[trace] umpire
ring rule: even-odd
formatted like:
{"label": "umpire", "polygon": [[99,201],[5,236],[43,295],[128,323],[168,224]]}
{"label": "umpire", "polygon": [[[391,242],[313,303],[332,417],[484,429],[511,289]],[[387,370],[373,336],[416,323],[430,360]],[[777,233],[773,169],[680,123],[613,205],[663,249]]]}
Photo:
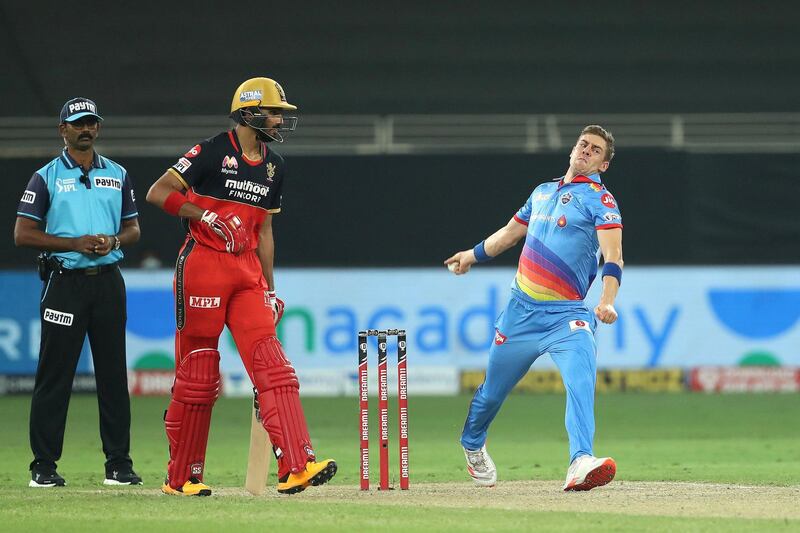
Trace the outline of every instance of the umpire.
{"label": "umpire", "polygon": [[104,485],[138,485],[143,482],[133,469],[130,455],[130,402],[128,393],[125,337],[126,325],[126,291],[118,265],[123,256],[121,247],[138,242],[140,235],[132,183],[123,167],[95,152],[93,147],[101,128],[102,119],[94,102],[85,98],[74,98],[65,103],[60,114],[59,132],[65,144],[62,154],[33,174],[19,204],[14,232],[15,245],[40,249],[39,272],[44,283],[41,298],[41,344],[30,415],[30,443],[34,458],[30,465],[31,475],[30,487],[64,486],[67,482],[56,472],[56,462],[61,458],[68,405],[77,364],[87,333],[90,341],[96,380],[100,419],[100,434],[106,459]]}

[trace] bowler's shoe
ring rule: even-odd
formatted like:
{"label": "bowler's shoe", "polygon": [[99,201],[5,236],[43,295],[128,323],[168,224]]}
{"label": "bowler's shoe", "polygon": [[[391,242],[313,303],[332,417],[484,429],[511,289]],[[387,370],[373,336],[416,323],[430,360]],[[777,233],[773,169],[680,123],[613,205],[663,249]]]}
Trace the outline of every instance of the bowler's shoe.
{"label": "bowler's shoe", "polygon": [[596,487],[602,486],[607,484],[613,480],[616,472],[616,463],[611,457],[599,458],[589,455],[584,455],[575,459],[568,469],[563,491],[586,491]]}
{"label": "bowler's shoe", "polygon": [[497,470],[493,462],[486,449],[486,445],[483,445],[480,449],[474,450],[463,448],[467,464],[468,473],[472,478],[475,485],[486,487],[491,487],[495,486],[497,479]]}

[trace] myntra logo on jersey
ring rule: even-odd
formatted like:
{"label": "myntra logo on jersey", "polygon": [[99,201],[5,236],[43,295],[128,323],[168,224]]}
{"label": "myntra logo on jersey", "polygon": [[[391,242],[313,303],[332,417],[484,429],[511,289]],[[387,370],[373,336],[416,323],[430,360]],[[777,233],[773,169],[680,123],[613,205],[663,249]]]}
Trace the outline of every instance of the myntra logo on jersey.
{"label": "myntra logo on jersey", "polygon": [[221,299],[220,297],[189,296],[189,306],[195,308],[219,308]]}
{"label": "myntra logo on jersey", "polygon": [[94,178],[94,182],[96,187],[101,188],[110,188],[118,190],[122,190],[122,183],[120,179],[109,177],[101,177],[99,176]]}
{"label": "myntra logo on jersey", "polygon": [[226,155],[223,159],[222,164],[221,173],[226,174],[238,174],[238,162],[236,158],[231,156]]}
{"label": "myntra logo on jersey", "polygon": [[229,188],[228,197],[231,198],[255,202],[260,202],[262,198],[268,194],[270,188],[266,186],[250,181],[240,181],[231,179],[227,179],[225,183],[226,188]]}

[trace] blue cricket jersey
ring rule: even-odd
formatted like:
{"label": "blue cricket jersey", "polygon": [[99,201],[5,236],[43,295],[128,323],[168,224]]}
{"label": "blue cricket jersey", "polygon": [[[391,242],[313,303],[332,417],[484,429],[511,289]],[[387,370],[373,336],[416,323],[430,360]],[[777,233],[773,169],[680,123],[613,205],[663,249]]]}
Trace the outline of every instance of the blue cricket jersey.
{"label": "blue cricket jersey", "polygon": [[563,183],[563,178],[544,183],[535,188],[525,204],[514,217],[517,222],[528,226],[526,238],[519,261],[518,270],[512,288],[513,292],[524,299],[536,301],[569,300],[583,300],[587,293],[597,273],[599,253],[599,245],[596,230],[622,228],[622,220],[619,208],[613,196],[601,182],[599,174],[593,174],[589,177],[578,175],[569,183]]}
{"label": "blue cricket jersey", "polygon": [[[46,233],[59,237],[70,238],[96,234],[116,235],[120,231],[122,220],[138,217],[131,179],[124,168],[110,159],[101,156],[95,152],[92,164],[87,174],[88,180],[81,181],[83,171],[79,164],[71,157],[65,148],[60,156],[56,158],[33,174],[19,204],[17,215],[46,222]],[[50,255],[62,260],[65,268],[75,269],[114,263],[122,259],[122,250],[112,250],[108,255],[100,256],[75,252],[54,252]]]}

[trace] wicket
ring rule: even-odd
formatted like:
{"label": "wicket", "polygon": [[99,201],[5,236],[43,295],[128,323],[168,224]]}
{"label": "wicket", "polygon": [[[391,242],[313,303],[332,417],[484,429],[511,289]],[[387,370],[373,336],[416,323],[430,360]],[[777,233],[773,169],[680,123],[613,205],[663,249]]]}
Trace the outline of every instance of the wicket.
{"label": "wicket", "polygon": [[379,437],[379,461],[380,479],[379,490],[389,490],[389,467],[388,448],[389,444],[388,415],[388,378],[387,355],[387,336],[397,336],[398,411],[400,486],[401,490],[407,490],[409,486],[408,437],[408,414],[406,336],[406,330],[388,329],[390,330],[376,330],[358,331],[358,362],[360,409],[360,490],[369,490],[370,479],[369,472],[370,461],[369,456],[369,420],[368,399],[369,395],[368,374],[368,354],[367,341],[368,337],[377,337],[378,343],[378,405],[380,430]]}

